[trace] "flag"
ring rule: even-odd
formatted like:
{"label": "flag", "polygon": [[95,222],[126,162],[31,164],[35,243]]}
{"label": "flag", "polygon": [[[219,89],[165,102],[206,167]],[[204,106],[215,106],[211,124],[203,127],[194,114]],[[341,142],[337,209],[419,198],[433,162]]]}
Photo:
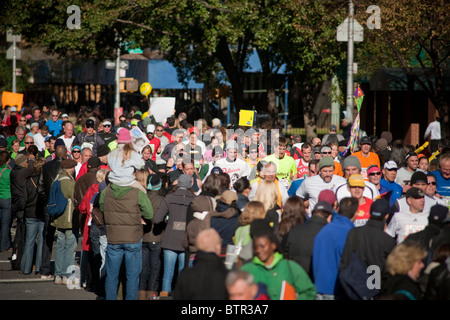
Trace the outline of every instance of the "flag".
{"label": "flag", "polygon": [[355,119],[351,129],[351,133],[350,138],[348,142],[347,149],[344,153],[344,156],[349,150],[351,154],[352,153],[357,149],[360,124],[360,110],[364,97],[364,93],[360,87],[359,85],[354,93],[354,97],[357,107],[358,113]]}

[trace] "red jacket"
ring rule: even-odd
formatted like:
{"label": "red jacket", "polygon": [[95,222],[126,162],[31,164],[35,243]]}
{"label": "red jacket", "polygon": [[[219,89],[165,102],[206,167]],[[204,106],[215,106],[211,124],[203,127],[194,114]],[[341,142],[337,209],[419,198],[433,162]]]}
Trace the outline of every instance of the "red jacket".
{"label": "red jacket", "polygon": [[90,187],[89,187],[84,196],[78,208],[80,213],[86,215],[85,224],[83,231],[82,248],[82,250],[86,251],[90,251],[90,246],[91,244],[89,236],[89,228],[88,224],[90,219],[91,213],[91,211],[90,202],[92,198],[99,190],[99,184],[94,184]]}

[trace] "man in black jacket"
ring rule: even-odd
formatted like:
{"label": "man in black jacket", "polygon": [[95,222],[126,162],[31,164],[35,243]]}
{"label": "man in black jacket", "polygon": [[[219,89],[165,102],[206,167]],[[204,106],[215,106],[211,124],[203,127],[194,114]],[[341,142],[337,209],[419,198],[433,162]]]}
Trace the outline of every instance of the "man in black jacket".
{"label": "man in black jacket", "polygon": [[379,267],[381,272],[381,282],[386,272],[385,263],[388,255],[396,245],[396,240],[384,232],[386,217],[389,211],[389,203],[387,199],[382,198],[375,201],[371,206],[370,213],[370,217],[368,221],[364,226],[352,229],[348,234],[342,255],[339,270],[340,272],[346,268],[350,263],[353,252],[356,252],[357,257],[368,267],[374,265]]}
{"label": "man in black jacket", "polygon": [[11,207],[12,215],[16,220],[16,229],[11,260],[11,265],[13,270],[20,270],[21,261],[25,240],[25,218],[24,214],[25,206],[25,186],[26,180],[33,172],[33,168],[32,161],[29,162],[26,155],[22,154],[18,154],[15,158],[15,164],[10,173],[11,189]]}
{"label": "man in black jacket", "polygon": [[51,259],[53,245],[56,228],[50,225],[50,217],[47,210],[47,207],[51,186],[54,181],[62,169],[61,162],[63,159],[67,159],[67,148],[63,145],[56,146],[55,155],[55,159],[48,162],[42,167],[39,179],[38,191],[43,203],[44,209],[45,224],[43,233],[44,237],[44,241],[42,251],[42,259],[40,272],[41,274],[41,279],[53,280],[53,276],[50,275]]}
{"label": "man in black jacket", "polygon": [[312,281],[313,277],[312,262],[312,257],[314,245],[314,240],[319,231],[331,220],[331,215],[333,210],[331,204],[326,201],[319,201],[314,208],[311,218],[304,223],[296,226],[290,230],[287,236],[287,241],[284,250],[286,257],[299,263],[308,274]]}
{"label": "man in black jacket", "polygon": [[228,272],[220,256],[221,250],[221,240],[219,235],[215,229],[209,228],[198,233],[196,240],[196,245],[198,249],[196,257],[196,262],[192,268],[185,268],[181,273],[175,287],[173,295],[173,300],[228,300],[228,292],[225,284],[225,280]]}

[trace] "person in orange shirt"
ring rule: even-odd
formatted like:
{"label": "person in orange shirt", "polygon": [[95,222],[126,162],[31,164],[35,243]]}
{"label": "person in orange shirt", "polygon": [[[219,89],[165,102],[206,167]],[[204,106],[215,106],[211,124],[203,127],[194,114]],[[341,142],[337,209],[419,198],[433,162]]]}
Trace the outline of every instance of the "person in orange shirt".
{"label": "person in orange shirt", "polygon": [[326,145],[323,145],[321,149],[321,153],[322,157],[327,156],[328,156],[332,157],[335,164],[335,167],[334,174],[343,177],[344,175],[342,168],[342,166],[339,162],[335,161],[333,157],[332,156],[332,150],[330,146]]}
{"label": "person in orange shirt", "polygon": [[370,165],[377,165],[380,169],[380,160],[377,154],[373,152],[370,152],[371,148],[371,139],[367,136],[365,136],[360,139],[359,145],[360,147],[360,151],[352,153],[352,155],[357,157],[360,161],[361,165],[361,174],[364,178],[364,179],[368,181],[367,170]]}

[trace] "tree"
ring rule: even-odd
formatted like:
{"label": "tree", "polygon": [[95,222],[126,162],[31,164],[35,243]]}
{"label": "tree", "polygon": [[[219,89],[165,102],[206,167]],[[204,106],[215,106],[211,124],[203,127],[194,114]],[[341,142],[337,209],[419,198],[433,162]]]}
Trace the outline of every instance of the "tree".
{"label": "tree", "polygon": [[[413,79],[427,94],[429,99],[438,111],[442,122],[442,129],[443,137],[450,138],[449,109],[448,100],[446,96],[444,82],[444,73],[449,69],[450,37],[450,2],[442,0],[402,0],[396,1],[380,0],[375,3],[381,10],[381,29],[367,30],[364,41],[358,51],[358,59],[364,67],[362,71],[368,74],[381,67],[401,67],[407,75]],[[369,0],[355,0],[357,20],[366,22],[367,17],[366,8],[373,3]],[[421,69],[422,73],[414,72],[417,68]]]}

